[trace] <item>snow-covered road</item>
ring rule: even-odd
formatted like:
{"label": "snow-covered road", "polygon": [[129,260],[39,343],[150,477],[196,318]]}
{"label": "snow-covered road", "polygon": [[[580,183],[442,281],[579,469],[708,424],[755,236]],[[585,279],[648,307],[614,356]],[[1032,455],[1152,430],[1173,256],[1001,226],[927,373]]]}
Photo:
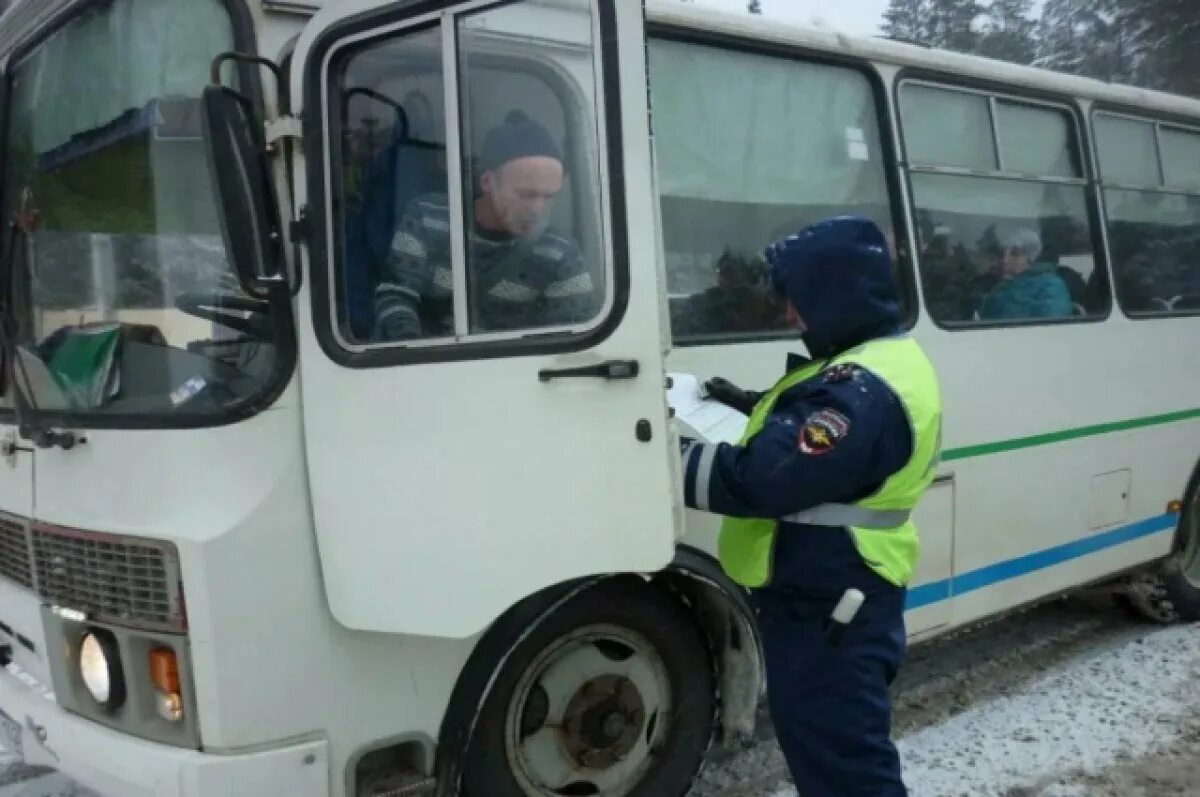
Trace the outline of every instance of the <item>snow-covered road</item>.
{"label": "snow-covered road", "polygon": [[[896,732],[912,797],[1159,797],[1163,795],[1200,795],[1200,626],[1151,627],[1104,603],[1077,599],[1052,603],[956,636],[914,648],[896,686]],[[757,742],[736,754],[716,753],[692,791],[693,797],[792,797],[782,759],[765,722]],[[0,764],[0,797],[83,797],[69,784],[52,774],[4,769]]]}
{"label": "snow-covered road", "polygon": [[[1051,604],[970,632],[914,649],[897,685],[895,727],[910,792],[915,797],[1071,797],[1200,795],[1200,626],[1152,627],[1106,605],[1078,600]],[[732,759],[711,764],[692,793],[696,797],[793,797],[782,758],[772,740],[766,738]]]}

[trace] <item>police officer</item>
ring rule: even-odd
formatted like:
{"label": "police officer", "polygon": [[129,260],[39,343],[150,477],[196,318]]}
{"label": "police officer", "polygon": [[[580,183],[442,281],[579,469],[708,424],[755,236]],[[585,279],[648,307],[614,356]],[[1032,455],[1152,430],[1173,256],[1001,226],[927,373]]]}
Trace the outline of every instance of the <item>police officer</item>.
{"label": "police officer", "polygon": [[[751,590],[764,640],[770,710],[779,741],[800,794],[807,797],[893,797],[906,794],[897,751],[890,738],[891,708],[888,691],[905,652],[905,592],[918,556],[918,534],[909,516],[933,478],[940,448],[941,395],[933,367],[917,343],[901,331],[899,301],[886,240],[877,226],[863,218],[839,217],[813,225],[771,246],[766,252],[773,288],[787,301],[789,322],[799,330],[812,358],[789,357],[788,373],[766,394],[750,394],[719,378],[707,384],[711,396],[751,415],[740,445],[684,442],[685,495],[689,506],[725,516],[718,547],[722,566],[733,579]],[[848,624],[835,624],[830,615],[849,590],[858,590],[866,599]]]}

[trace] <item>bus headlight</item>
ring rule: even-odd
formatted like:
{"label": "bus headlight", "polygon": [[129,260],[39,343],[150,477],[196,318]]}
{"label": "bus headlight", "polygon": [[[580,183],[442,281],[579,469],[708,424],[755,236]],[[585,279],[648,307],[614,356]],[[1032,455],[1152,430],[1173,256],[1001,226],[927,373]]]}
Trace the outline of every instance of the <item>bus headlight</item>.
{"label": "bus headlight", "polygon": [[125,683],[115,638],[108,632],[100,630],[91,630],[85,634],[81,641],[78,666],[80,675],[89,693],[98,704],[107,710],[114,711],[125,702]]}

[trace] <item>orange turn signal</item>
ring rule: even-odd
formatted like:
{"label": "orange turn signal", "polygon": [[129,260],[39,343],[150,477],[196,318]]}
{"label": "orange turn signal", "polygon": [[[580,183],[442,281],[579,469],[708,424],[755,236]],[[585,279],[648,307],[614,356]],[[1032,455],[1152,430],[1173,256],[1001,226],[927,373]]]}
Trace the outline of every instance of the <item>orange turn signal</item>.
{"label": "orange turn signal", "polygon": [[1168,503],[1167,510],[1168,514],[1181,514],[1183,507],[1182,501],[1177,500],[1173,500]]}
{"label": "orange turn signal", "polygon": [[162,647],[151,650],[149,658],[149,672],[152,683],[162,692],[168,694],[180,694],[180,679],[175,651]]}

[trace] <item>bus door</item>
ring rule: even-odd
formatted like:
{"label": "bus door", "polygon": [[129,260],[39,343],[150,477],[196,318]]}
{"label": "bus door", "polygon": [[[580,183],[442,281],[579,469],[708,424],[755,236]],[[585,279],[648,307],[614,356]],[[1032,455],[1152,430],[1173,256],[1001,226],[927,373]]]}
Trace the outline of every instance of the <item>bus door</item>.
{"label": "bus door", "polygon": [[312,227],[300,313],[304,424],[316,530],[328,598],[337,619],[350,628],[451,637],[472,635],[526,595],[588,574],[659,569],[670,562],[681,523],[677,439],[669,426],[664,374],[665,330],[648,125],[643,15],[641,0],[516,0],[512,2],[379,2],[332,3],[313,19],[295,51],[291,101],[304,120],[304,162],[296,170],[296,195]]}

